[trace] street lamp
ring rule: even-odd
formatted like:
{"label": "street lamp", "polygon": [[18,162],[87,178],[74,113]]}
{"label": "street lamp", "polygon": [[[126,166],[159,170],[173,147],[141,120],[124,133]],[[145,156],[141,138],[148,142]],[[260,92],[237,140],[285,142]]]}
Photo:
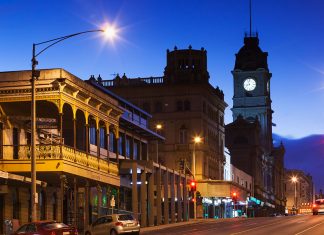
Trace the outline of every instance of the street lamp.
{"label": "street lamp", "polygon": [[291,180],[294,184],[294,208],[297,209],[297,186],[298,178],[296,176],[292,176]]}
{"label": "street lamp", "polygon": [[[158,151],[158,144],[159,140],[157,137],[156,148],[157,152],[156,153],[156,162],[158,163],[159,162]],[[156,133],[158,133],[158,131],[162,129],[162,124],[158,124],[160,123],[156,124],[155,129],[156,127]]]}
{"label": "street lamp", "polygon": [[[38,78],[40,76],[40,72],[35,69],[38,64],[38,60],[37,62],[36,57],[54,45],[69,38],[88,33],[100,32],[104,33],[107,38],[111,39],[116,36],[116,30],[112,27],[108,27],[105,29],[89,30],[60,37],[38,43],[33,43],[32,52],[32,60],[31,58],[32,64],[31,86],[32,92],[31,90],[32,95],[31,100],[31,220],[36,222],[37,218],[36,200],[37,195],[36,190],[36,137],[35,139],[36,131],[36,93],[35,82]],[[47,45],[40,52],[36,53],[36,46],[40,45]]]}
{"label": "street lamp", "polygon": [[[194,179],[195,179],[196,173],[196,167],[195,160],[196,162],[195,152],[196,144],[202,143],[201,142],[202,140],[200,136],[195,136],[193,139],[194,144],[193,147],[193,153],[192,166],[192,170]],[[194,191],[194,199],[195,197],[194,204],[194,219],[196,219],[196,191]]]}

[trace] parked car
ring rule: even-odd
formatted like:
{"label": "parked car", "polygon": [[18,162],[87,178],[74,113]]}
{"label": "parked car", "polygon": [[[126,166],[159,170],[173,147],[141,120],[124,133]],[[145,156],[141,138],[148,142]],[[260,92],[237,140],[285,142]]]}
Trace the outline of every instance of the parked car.
{"label": "parked car", "polygon": [[54,221],[39,221],[37,222],[33,222],[26,224],[22,225],[15,233],[12,234],[17,235],[25,235],[23,234],[30,235],[34,234],[41,235],[78,235],[78,232],[76,228],[71,226],[66,225],[66,224]]}
{"label": "parked car", "polygon": [[140,232],[140,225],[139,223],[132,215],[128,214],[115,214],[111,215],[108,215],[98,218],[90,227],[85,233],[85,235],[107,235],[128,234],[139,234]]}
{"label": "parked car", "polygon": [[320,213],[324,213],[324,199],[317,199],[313,205],[313,215],[318,215]]}

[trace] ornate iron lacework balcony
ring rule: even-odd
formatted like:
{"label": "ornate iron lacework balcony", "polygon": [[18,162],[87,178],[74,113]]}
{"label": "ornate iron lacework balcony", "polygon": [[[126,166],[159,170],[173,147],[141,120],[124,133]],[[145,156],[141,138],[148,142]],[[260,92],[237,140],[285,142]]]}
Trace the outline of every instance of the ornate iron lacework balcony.
{"label": "ornate iron lacework balcony", "polygon": [[[90,154],[86,154],[86,153],[72,148],[68,146],[62,145],[36,145],[36,160],[61,160],[73,163],[78,165],[114,175],[118,176],[118,168],[117,163],[106,160],[108,159],[99,158]],[[17,146],[9,145],[3,145],[3,158],[0,160],[30,160],[31,154],[30,145],[21,145]]]}

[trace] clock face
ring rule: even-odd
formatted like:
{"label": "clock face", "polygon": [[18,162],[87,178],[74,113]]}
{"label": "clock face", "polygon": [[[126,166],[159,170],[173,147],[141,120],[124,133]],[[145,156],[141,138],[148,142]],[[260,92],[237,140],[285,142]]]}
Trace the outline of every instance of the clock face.
{"label": "clock face", "polygon": [[247,91],[253,91],[256,87],[256,82],[253,78],[249,77],[250,78],[245,79],[243,85],[244,89]]}

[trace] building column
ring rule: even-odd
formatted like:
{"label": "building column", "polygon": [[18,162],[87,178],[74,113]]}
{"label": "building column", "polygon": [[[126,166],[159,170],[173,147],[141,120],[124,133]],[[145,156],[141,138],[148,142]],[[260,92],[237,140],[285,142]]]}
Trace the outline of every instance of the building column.
{"label": "building column", "polygon": [[157,193],[156,203],[157,209],[156,207],[157,215],[157,225],[161,225],[162,223],[162,212],[161,207],[162,203],[161,198],[161,166],[159,163],[159,166],[156,171],[156,175],[157,179],[156,184],[156,195]]}
{"label": "building column", "polygon": [[[96,136],[97,150],[97,156],[99,160],[100,157],[100,130],[99,126],[96,130]],[[99,168],[99,161],[98,163],[98,170]]]}
{"label": "building column", "polygon": [[63,223],[64,219],[64,213],[63,215],[64,207],[64,196],[65,186],[66,180],[66,176],[62,174],[60,177],[60,182],[61,180],[60,185],[61,203],[60,208],[61,206],[61,212],[60,216],[61,215],[60,217],[62,218],[60,218]]}
{"label": "building column", "polygon": [[168,224],[169,222],[169,211],[168,194],[168,170],[166,169],[164,173],[163,184],[164,182],[164,224]]}
{"label": "building column", "polygon": [[132,209],[134,216],[137,220],[139,219],[138,216],[138,200],[137,183],[137,164],[138,163],[134,162],[132,164]]}
{"label": "building column", "polygon": [[149,189],[148,187],[148,226],[154,226],[154,175],[155,177],[154,171],[154,167],[152,168],[152,172],[153,173],[149,174],[148,185]]}
{"label": "building column", "polygon": [[86,230],[88,228],[90,221],[90,217],[89,212],[90,202],[89,197],[90,199],[90,189],[89,182],[90,181],[86,180],[85,191],[85,203],[84,214],[85,212],[84,219],[84,229]]}
{"label": "building column", "polygon": [[74,219],[74,226],[77,226],[77,202],[78,194],[77,179],[78,178],[74,177],[74,181],[73,182],[74,186],[73,195],[74,201],[73,201],[74,203],[73,208],[74,214],[73,219],[74,217],[73,221]]}
{"label": "building column", "polygon": [[89,154],[89,124],[85,124],[86,132],[86,144],[85,142],[86,146],[86,154]]}
{"label": "building column", "polygon": [[63,159],[62,149],[63,147],[63,113],[59,113],[60,131],[59,129],[60,135],[60,158]]}
{"label": "building column", "polygon": [[119,140],[120,136],[119,138],[116,138],[116,160],[119,165],[119,151],[120,153],[119,146]]}
{"label": "building column", "polygon": [[73,146],[75,151],[77,148],[77,139],[76,128],[77,128],[76,126],[77,122],[76,118],[73,118]]}
{"label": "building column", "polygon": [[179,174],[177,178],[177,203],[178,207],[177,216],[177,222],[181,222],[182,220],[182,203],[181,186],[181,174]]}
{"label": "building column", "polygon": [[141,225],[142,227],[146,227],[147,225],[147,193],[146,176],[146,169],[145,167],[141,174],[141,187],[140,185],[141,190],[140,195],[141,193],[141,198],[140,202],[141,206]]}
{"label": "building column", "polygon": [[185,174],[185,177],[183,179],[183,207],[184,211],[183,212],[183,221],[188,221],[189,219],[188,203],[188,199],[187,184],[187,178]]}
{"label": "building column", "polygon": [[170,178],[170,186],[171,202],[170,208],[171,210],[171,223],[175,223],[175,174],[174,169],[172,173],[170,173],[171,180]]}

